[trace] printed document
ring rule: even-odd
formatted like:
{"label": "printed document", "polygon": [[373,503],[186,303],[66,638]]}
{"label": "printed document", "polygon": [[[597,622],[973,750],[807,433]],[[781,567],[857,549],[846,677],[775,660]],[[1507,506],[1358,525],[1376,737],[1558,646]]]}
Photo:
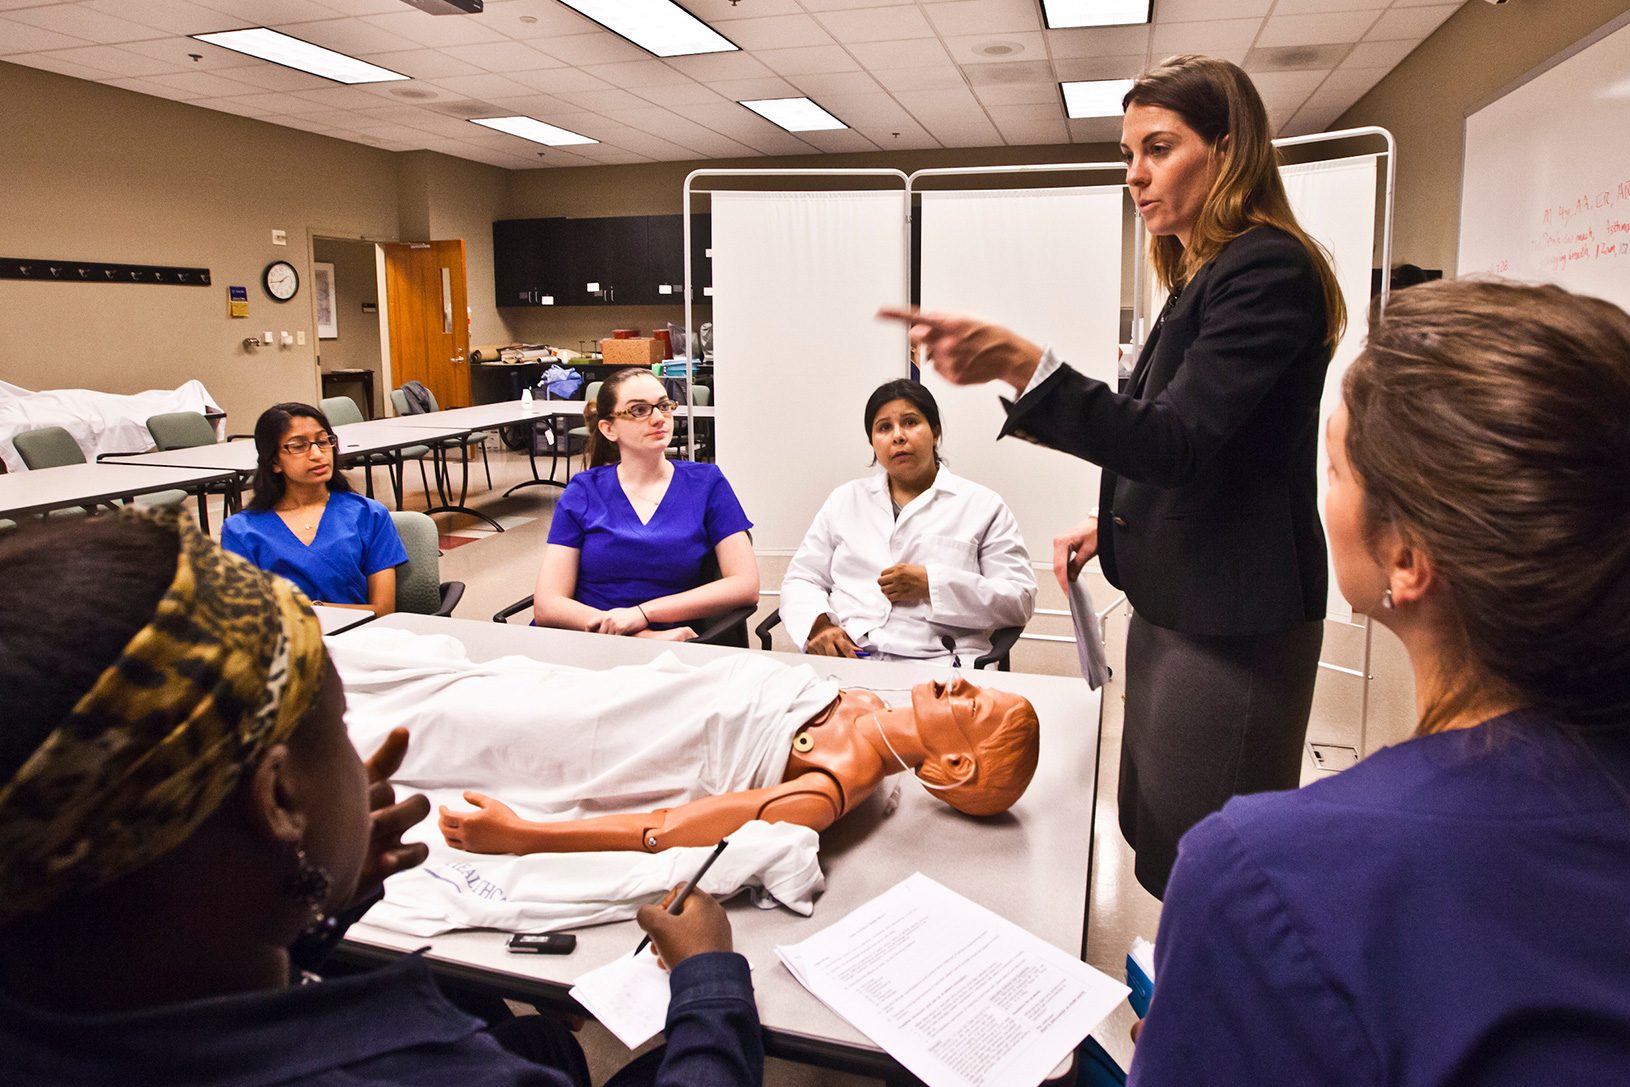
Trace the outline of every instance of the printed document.
{"label": "printed document", "polygon": [[637,955],[623,954],[606,965],[581,975],[569,994],[632,1050],[664,1029],[670,996],[669,976],[658,963],[657,956],[646,949]]}
{"label": "printed document", "polygon": [[779,958],[806,988],[931,1087],[1021,1087],[1040,1083],[1130,992],[1127,987],[998,915],[917,873],[836,923],[796,945],[777,947]]}

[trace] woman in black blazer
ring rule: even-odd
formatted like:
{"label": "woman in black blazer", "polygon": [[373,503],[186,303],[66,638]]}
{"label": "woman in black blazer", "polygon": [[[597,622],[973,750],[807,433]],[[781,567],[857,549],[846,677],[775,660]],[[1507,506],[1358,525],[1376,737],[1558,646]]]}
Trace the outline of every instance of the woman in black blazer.
{"label": "woman in black blazer", "polygon": [[1110,582],[1125,591],[1135,610],[1128,641],[1126,707],[1119,794],[1121,828],[1136,852],[1137,879],[1158,898],[1163,892],[1182,833],[1235,794],[1296,787],[1321,643],[1327,586],[1326,549],[1317,510],[1316,466],[1319,406],[1328,362],[1345,320],[1339,288],[1323,252],[1297,226],[1280,180],[1265,108],[1245,72],[1225,61],[1182,55],[1141,77],[1124,98],[1123,146],[1130,188],[1151,238],[1150,255],[1169,300],[1145,343],[1126,394],[1077,373],[1038,346],[1005,329],[960,315],[883,311],[907,321],[943,377],[962,385],[1004,379],[1020,392],[1002,432],[1102,464],[1101,504],[1093,516],[1055,540],[1055,571],[1063,585],[1096,553]]}

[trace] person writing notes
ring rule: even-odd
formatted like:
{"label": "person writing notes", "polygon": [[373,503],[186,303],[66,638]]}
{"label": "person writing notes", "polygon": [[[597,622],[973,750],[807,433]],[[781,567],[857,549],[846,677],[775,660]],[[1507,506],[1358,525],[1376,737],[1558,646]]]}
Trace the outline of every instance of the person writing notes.
{"label": "person writing notes", "polygon": [[865,427],[883,474],[842,484],[825,501],[790,564],[781,587],[780,614],[789,636],[808,653],[854,657],[860,649],[874,658],[950,659],[953,654],[968,663],[989,650],[992,629],[1026,624],[1033,610],[1037,584],[1014,516],[994,491],[951,474],[939,461],[940,414],[931,392],[918,382],[902,379],[880,385],[865,405]]}
{"label": "person writing notes", "polygon": [[[758,602],[759,574],[748,532],[752,526],[724,475],[712,464],[666,459],[675,406],[661,382],[648,371],[630,367],[615,373],[600,385],[586,456],[591,468],[574,476],[556,504],[534,596],[534,620],[536,625],[684,641],[696,636],[690,622]],[[703,581],[709,558],[716,560],[721,577]]]}
{"label": "person writing notes", "polygon": [[1550,287],[1447,281],[1397,291],[1345,378],[1343,401],[1326,430],[1331,479],[1325,507],[1337,582],[1354,609],[1391,630],[1406,648],[1413,671],[1419,725],[1413,737],[1300,790],[1234,799],[1184,837],[1159,924],[1154,995],[1129,1074],[1142,1087],[1254,1084],[1399,1085],[1625,1084],[1630,1081],[1630,878],[1630,316],[1608,303]]}
{"label": "person writing notes", "polygon": [[291,579],[313,602],[386,614],[395,610],[395,568],[409,559],[388,510],[379,502],[355,493],[337,467],[338,440],[323,411],[302,403],[282,403],[263,412],[254,427],[258,462],[253,482],[253,496],[246,509],[226,519],[221,533],[221,545],[265,570]]}
{"label": "person writing notes", "polygon": [[1043,348],[1003,328],[961,315],[884,309],[883,315],[911,322],[911,340],[926,349],[940,375],[963,385],[1002,379],[1020,393],[1002,433],[1047,445],[1104,466],[1099,513],[1055,540],[1054,571],[1065,587],[1092,555],[1135,608],[1128,637],[1125,721],[1119,783],[1119,826],[1136,853],[1135,876],[1156,897],[1162,895],[1182,833],[1235,794],[1297,786],[1321,643],[1327,588],[1325,544],[1315,505],[1318,414],[1326,368],[1345,321],[1339,288],[1324,253],[1297,225],[1279,176],[1266,111],[1248,75],[1227,61],[1180,55],[1139,78],[1125,97],[1122,142],[1129,188],[1150,237],[1150,258],[1169,298],[1139,357],[1126,395],[1071,369]]}

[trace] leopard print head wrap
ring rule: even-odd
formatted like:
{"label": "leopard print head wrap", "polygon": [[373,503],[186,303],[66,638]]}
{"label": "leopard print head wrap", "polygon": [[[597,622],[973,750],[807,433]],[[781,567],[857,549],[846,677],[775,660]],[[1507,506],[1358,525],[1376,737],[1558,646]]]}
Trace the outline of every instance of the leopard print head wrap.
{"label": "leopard print head wrap", "polygon": [[0,783],[0,925],[22,914],[41,911],[63,897],[90,891],[144,867],[187,839],[228,796],[269,747],[287,739],[316,697],[323,673],[321,631],[308,602],[289,582],[261,571],[215,544],[184,511],[171,507],[140,512],[128,507],[117,516],[146,518],[179,535],[176,575],[150,621],[9,781]]}

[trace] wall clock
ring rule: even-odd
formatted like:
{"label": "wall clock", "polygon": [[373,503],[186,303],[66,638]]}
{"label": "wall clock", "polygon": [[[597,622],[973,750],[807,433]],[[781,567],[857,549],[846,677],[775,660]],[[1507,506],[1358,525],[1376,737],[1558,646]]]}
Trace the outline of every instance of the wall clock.
{"label": "wall clock", "polygon": [[263,285],[266,293],[276,301],[285,302],[294,297],[299,287],[299,278],[296,269],[287,261],[275,261],[267,266],[263,273]]}

